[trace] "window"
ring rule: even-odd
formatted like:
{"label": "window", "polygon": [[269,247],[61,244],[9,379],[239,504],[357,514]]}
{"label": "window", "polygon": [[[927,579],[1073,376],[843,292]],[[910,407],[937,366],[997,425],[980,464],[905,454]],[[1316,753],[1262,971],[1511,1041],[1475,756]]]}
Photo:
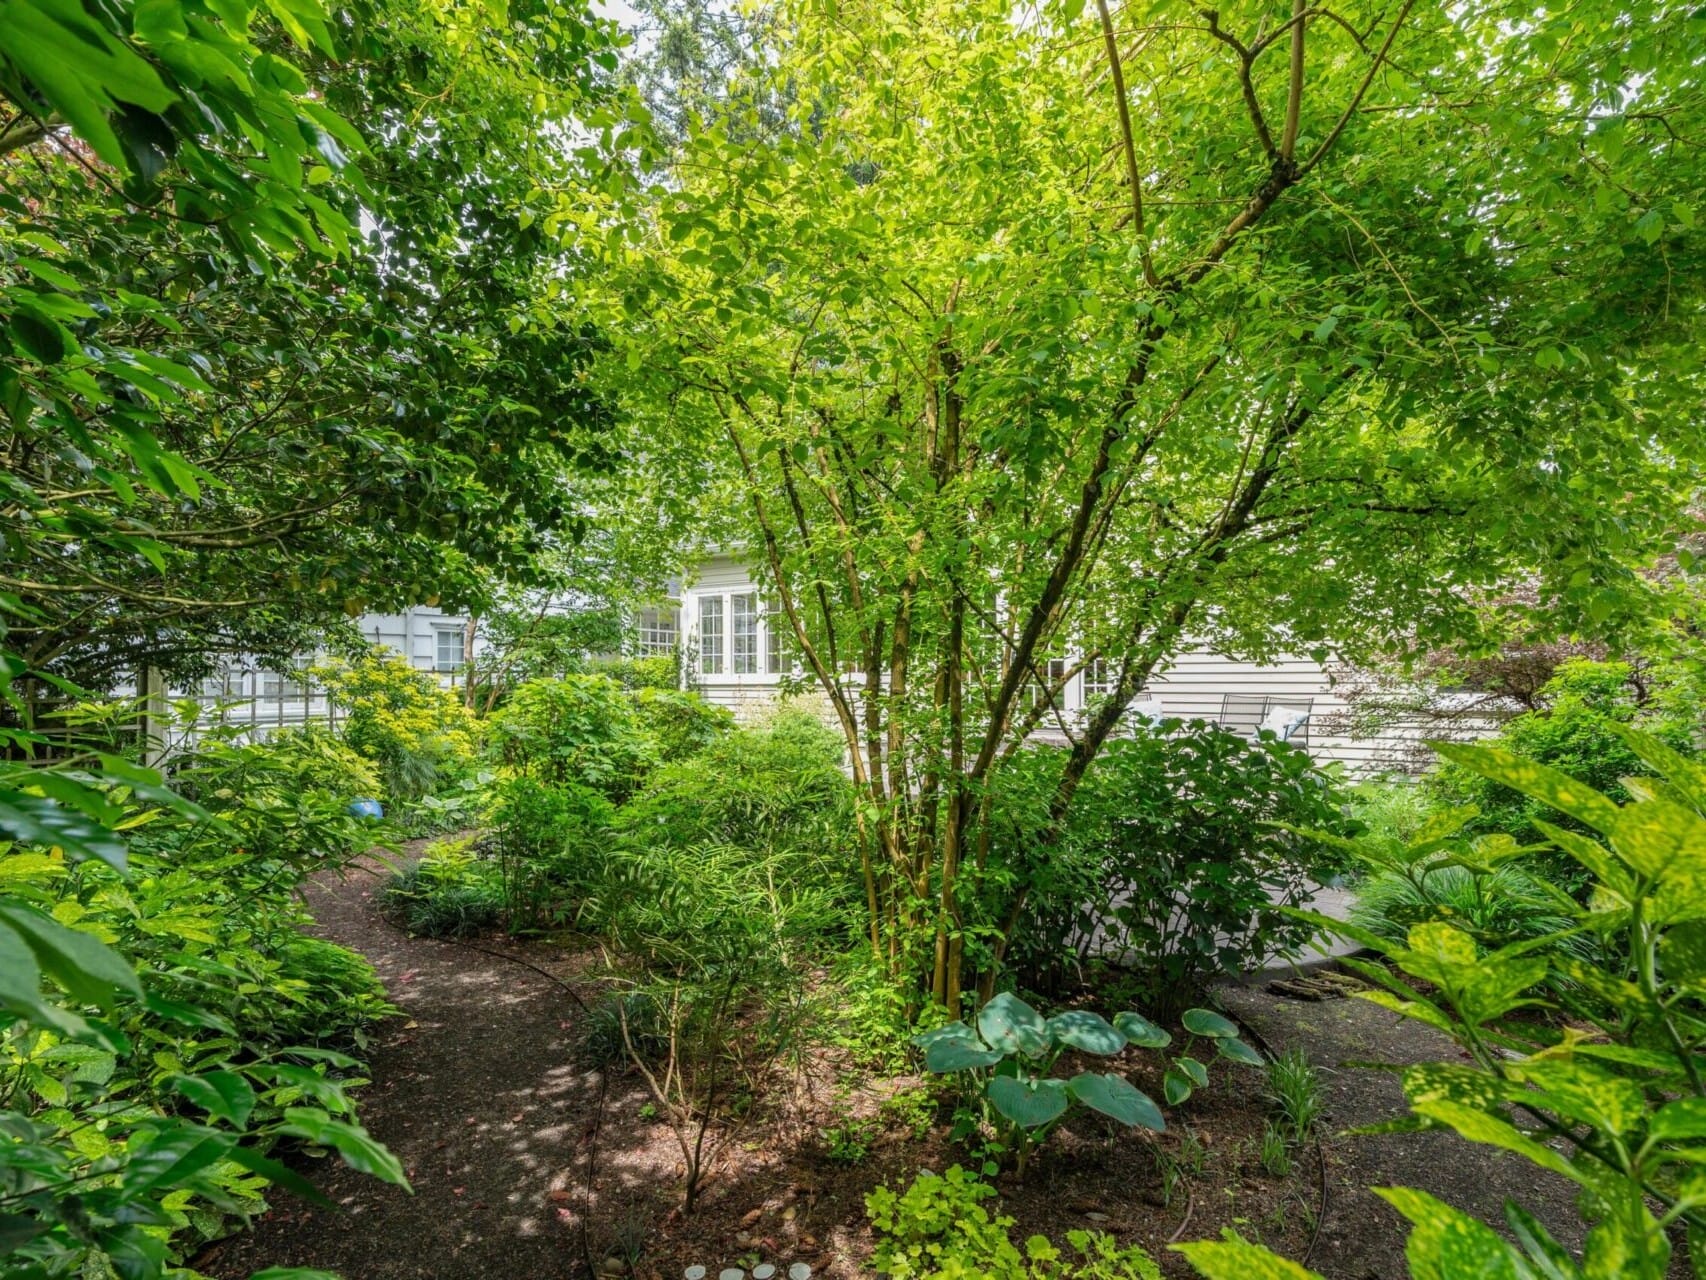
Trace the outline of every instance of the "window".
{"label": "window", "polygon": [[759,670],[758,614],[758,601],[755,593],[748,592],[731,595],[732,671],[736,674],[757,674]]}
{"label": "window", "polygon": [[261,696],[270,699],[300,698],[306,695],[306,673],[311,661],[307,656],[297,656],[291,660],[289,668],[286,672],[264,672],[262,678]]}
{"label": "window", "polygon": [[640,610],[638,617],[637,653],[639,657],[672,656],[676,648],[678,636],[678,617],[676,608],[671,606]]}
{"label": "window", "polygon": [[1098,700],[1110,696],[1114,691],[1116,680],[1115,674],[1105,660],[1097,658],[1086,664],[1083,674],[1084,705],[1088,706]]}
{"label": "window", "polygon": [[465,652],[466,636],[463,628],[446,628],[436,629],[434,670],[439,673],[459,673],[465,665]]}
{"label": "window", "polygon": [[722,596],[704,596],[699,599],[699,635],[700,668],[703,674],[721,674],[724,669],[724,601]]}

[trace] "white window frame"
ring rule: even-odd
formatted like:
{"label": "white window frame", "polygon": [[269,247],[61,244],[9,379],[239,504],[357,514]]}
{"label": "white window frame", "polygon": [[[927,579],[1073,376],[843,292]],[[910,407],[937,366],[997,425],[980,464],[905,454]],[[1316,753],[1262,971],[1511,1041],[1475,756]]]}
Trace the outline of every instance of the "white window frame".
{"label": "white window frame", "polygon": [[[693,670],[696,680],[724,684],[775,685],[789,672],[773,669],[780,651],[773,647],[771,621],[774,616],[757,584],[748,584],[683,591],[680,614],[684,628],[691,626],[691,631],[682,637],[693,645]],[[749,602],[739,607],[750,610],[750,629],[740,635],[741,645],[737,650],[736,600]],[[715,634],[706,636],[705,605],[716,601]],[[707,665],[707,640],[717,660],[715,670]],[[752,670],[736,670],[744,658],[750,662]],[[751,644],[750,654],[745,650],[748,639]]]}
{"label": "white window frame", "polygon": [[[681,607],[674,601],[668,601],[639,611],[636,617],[635,640],[635,656],[640,658],[659,657],[673,657],[680,643],[683,621]],[[667,629],[659,624],[666,620],[668,624]],[[667,635],[667,642],[662,638]]]}
{"label": "white window frame", "polygon": [[[459,676],[466,670],[468,663],[467,640],[466,629],[461,626],[441,626],[434,626],[432,665],[432,671],[437,675]],[[459,656],[454,665],[446,666],[442,656],[442,647],[446,638],[455,636],[457,652]]]}

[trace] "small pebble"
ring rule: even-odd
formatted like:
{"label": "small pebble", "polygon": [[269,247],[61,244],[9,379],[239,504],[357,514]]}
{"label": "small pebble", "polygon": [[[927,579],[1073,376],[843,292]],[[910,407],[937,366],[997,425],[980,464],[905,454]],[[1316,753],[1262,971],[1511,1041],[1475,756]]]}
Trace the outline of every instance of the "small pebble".
{"label": "small pebble", "polygon": [[752,1273],[753,1280],[770,1280],[775,1275],[776,1269],[774,1265],[769,1263],[761,1263],[753,1268]]}
{"label": "small pebble", "polygon": [[789,1267],[788,1274],[789,1280],[809,1280],[813,1273],[810,1265],[802,1262],[796,1262]]}
{"label": "small pebble", "polygon": [[695,1264],[686,1268],[684,1272],[684,1280],[703,1280],[707,1273],[707,1267]]}

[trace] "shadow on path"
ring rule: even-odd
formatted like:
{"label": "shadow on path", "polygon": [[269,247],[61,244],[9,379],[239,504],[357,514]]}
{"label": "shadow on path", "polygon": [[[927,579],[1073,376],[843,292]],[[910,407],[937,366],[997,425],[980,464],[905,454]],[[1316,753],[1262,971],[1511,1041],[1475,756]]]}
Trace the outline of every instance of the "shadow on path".
{"label": "shadow on path", "polygon": [[275,1208],[248,1232],[211,1246],[195,1265],[222,1280],[238,1280],[268,1266],[313,1267],[338,1272],[348,1280],[398,1280],[452,1276],[536,1278],[583,1275],[586,1270],[571,1210],[576,1160],[599,1103],[599,1075],[576,1066],[571,1050],[572,1020],[579,1009],[570,991],[521,965],[453,943],[408,937],[380,918],[376,899],[386,868],[360,865],[340,878],[322,878],[309,886],[308,897],[320,935],[357,950],[371,960],[403,1015],[380,1028],[368,1056],[372,1084],[359,1092],[359,1118],[401,1160],[414,1186],[413,1195],[354,1172],[334,1159],[294,1161],[336,1205],[338,1213],[314,1207],[276,1190],[268,1196]]}

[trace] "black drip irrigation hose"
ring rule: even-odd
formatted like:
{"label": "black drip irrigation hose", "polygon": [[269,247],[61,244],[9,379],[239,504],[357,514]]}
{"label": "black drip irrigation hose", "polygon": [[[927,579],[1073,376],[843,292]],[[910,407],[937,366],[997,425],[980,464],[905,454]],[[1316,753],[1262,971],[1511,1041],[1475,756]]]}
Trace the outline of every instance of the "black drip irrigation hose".
{"label": "black drip irrigation hose", "polygon": [[[1327,1164],[1324,1144],[1318,1131],[1313,1135],[1317,1160],[1319,1202],[1314,1229],[1300,1264],[1307,1270],[1320,1240],[1327,1214],[1328,1198]],[[1238,1018],[1242,1031],[1253,1041],[1270,1062],[1278,1058],[1271,1043],[1250,1024]]]}

